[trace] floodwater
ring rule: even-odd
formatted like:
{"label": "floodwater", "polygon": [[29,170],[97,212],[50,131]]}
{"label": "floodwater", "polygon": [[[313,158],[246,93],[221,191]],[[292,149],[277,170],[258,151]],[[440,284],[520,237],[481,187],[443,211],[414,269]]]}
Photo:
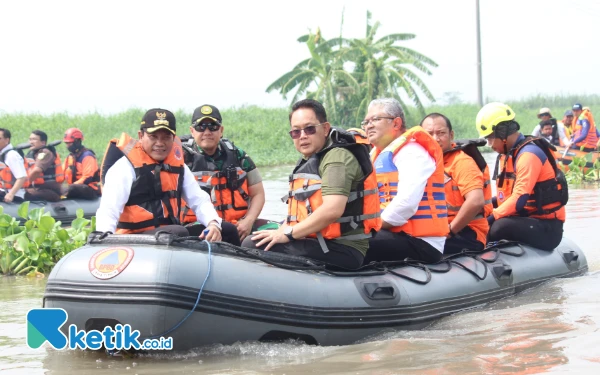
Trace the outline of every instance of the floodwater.
{"label": "floodwater", "polygon": [[[25,316],[30,308],[40,307],[46,279],[0,278],[0,373],[15,374],[239,374],[457,374],[524,374],[557,373],[600,374],[600,238],[600,189],[571,187],[564,235],[574,240],[586,253],[590,271],[587,275],[578,278],[557,280],[485,307],[447,317],[421,331],[388,332],[369,341],[347,346],[331,347],[310,346],[294,342],[276,344],[240,343],[229,346],[216,345],[181,353],[158,354],[128,359],[109,357],[102,353],[77,351],[31,350],[25,344],[26,329]],[[289,166],[263,170],[268,202],[261,216],[281,220],[285,213],[285,206],[279,199],[287,190]]]}

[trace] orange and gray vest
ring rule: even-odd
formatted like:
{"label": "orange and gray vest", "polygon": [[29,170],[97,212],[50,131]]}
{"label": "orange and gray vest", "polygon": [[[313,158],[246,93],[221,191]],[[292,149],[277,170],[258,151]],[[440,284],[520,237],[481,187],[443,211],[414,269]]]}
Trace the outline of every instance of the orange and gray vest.
{"label": "orange and gray vest", "polygon": [[443,153],[437,142],[420,126],[415,126],[393,141],[385,149],[379,150],[376,146],[373,150],[372,155],[377,176],[381,209],[382,213],[397,194],[398,181],[402,178],[393,162],[393,158],[403,147],[411,142],[418,142],[435,161],[435,170],[427,181],[423,196],[415,214],[402,226],[391,227],[390,232],[404,232],[415,237],[445,237],[449,232],[448,226],[444,179]]}

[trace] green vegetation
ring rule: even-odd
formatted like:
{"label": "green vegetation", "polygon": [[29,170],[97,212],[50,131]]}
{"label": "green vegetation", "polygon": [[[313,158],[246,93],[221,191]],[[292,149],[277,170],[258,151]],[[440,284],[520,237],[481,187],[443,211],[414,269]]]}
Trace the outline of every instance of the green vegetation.
{"label": "green vegetation", "polygon": [[[565,176],[568,182],[572,184],[579,184],[587,182],[600,182],[600,160],[596,160],[593,164],[591,168],[585,168],[586,164],[592,162],[593,154],[589,153],[584,157],[574,157],[568,167],[568,171],[565,172]],[[564,171],[565,169],[561,161],[560,166]]]}
{"label": "green vegetation", "polygon": [[342,37],[326,40],[318,28],[315,34],[301,36],[297,41],[305,43],[311,56],[300,62],[291,70],[270,84],[266,91],[279,91],[285,98],[293,92],[291,104],[305,97],[321,101],[326,107],[331,122],[349,127],[361,121],[370,100],[380,97],[394,97],[406,107],[404,95],[415,105],[420,115],[424,115],[424,108],[418,91],[422,92],[430,101],[435,99],[416,72],[431,75],[430,67],[438,67],[433,60],[411,49],[395,44],[399,42],[414,39],[415,34],[392,34],[376,39],[375,37],[380,26],[379,22],[371,23],[371,13],[367,11],[366,33],[364,38],[348,39]]}
{"label": "green vegetation", "polygon": [[70,228],[61,228],[61,222],[57,221],[41,208],[29,210],[29,202],[24,202],[19,206],[18,213],[20,217],[26,220],[22,226],[16,218],[3,213],[3,207],[0,205],[0,274],[9,275],[14,274],[18,275],[41,276],[45,273],[49,272],[58,260],[71,251],[84,245],[88,236],[95,228],[95,216],[90,220],[83,218],[83,210],[79,209],[77,213],[77,217],[72,223]]}
{"label": "green vegetation", "polygon": [[[288,114],[289,110],[285,108],[261,108],[254,105],[220,110],[224,119],[225,135],[246,151],[259,166],[295,163],[299,156],[288,134],[289,126]],[[84,144],[94,150],[101,159],[109,140],[125,132],[135,136],[139,128],[139,123],[145,111],[141,109],[131,109],[125,112],[112,115],[103,115],[96,113],[80,115],[71,115],[64,113],[59,113],[45,116],[37,114],[0,114],[0,127],[12,130],[12,144],[26,142],[32,130],[41,129],[47,132],[50,140],[62,139],[66,129],[70,127],[79,127],[83,132],[85,137]],[[563,112],[572,107],[573,103],[580,102],[600,114],[600,95],[575,97],[537,97],[520,100],[505,101],[516,111],[518,121],[521,125],[521,131],[526,134],[530,133],[539,121],[536,116],[539,108],[548,106],[557,119],[562,119]],[[479,108],[476,104],[457,103],[450,105],[433,105],[425,108],[425,113],[440,112],[450,117],[457,138],[476,138],[477,134],[474,125],[475,118]],[[189,132],[189,125],[191,121],[191,112],[176,111],[178,134],[183,135]],[[414,106],[407,116],[407,124],[411,126],[419,123],[422,118]],[[63,159],[67,154],[66,147],[62,144],[57,147]],[[347,127],[358,127],[359,123],[351,123]],[[332,125],[339,125],[332,121]]]}

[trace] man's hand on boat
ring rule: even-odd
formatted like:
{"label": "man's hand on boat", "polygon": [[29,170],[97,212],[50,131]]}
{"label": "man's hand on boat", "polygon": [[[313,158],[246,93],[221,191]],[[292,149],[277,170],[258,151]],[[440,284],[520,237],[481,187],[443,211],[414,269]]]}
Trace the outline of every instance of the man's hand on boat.
{"label": "man's hand on boat", "polygon": [[211,221],[203,232],[199,237],[201,239],[205,239],[205,240],[210,242],[215,241],[221,241],[222,239],[221,229],[217,223],[213,221]]}
{"label": "man's hand on boat", "polygon": [[259,241],[255,244],[257,248],[263,246],[261,245],[267,244],[264,250],[267,251],[273,246],[279,243],[283,244],[291,241],[288,238],[284,233],[284,229],[288,226],[284,224],[276,230],[264,230],[253,232],[253,236],[250,238],[254,241]]}
{"label": "man's hand on boat", "polygon": [[245,217],[241,219],[236,223],[237,230],[240,238],[240,241],[242,241],[251,233],[253,224],[252,220],[249,219]]}

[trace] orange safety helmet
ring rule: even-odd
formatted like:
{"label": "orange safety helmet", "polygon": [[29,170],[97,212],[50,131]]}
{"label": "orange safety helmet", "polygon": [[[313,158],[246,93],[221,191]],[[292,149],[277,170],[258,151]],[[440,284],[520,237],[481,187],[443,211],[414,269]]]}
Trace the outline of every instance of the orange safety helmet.
{"label": "orange safety helmet", "polygon": [[77,139],[83,140],[84,138],[83,133],[77,128],[69,128],[65,133],[64,137],[63,142],[73,142]]}

